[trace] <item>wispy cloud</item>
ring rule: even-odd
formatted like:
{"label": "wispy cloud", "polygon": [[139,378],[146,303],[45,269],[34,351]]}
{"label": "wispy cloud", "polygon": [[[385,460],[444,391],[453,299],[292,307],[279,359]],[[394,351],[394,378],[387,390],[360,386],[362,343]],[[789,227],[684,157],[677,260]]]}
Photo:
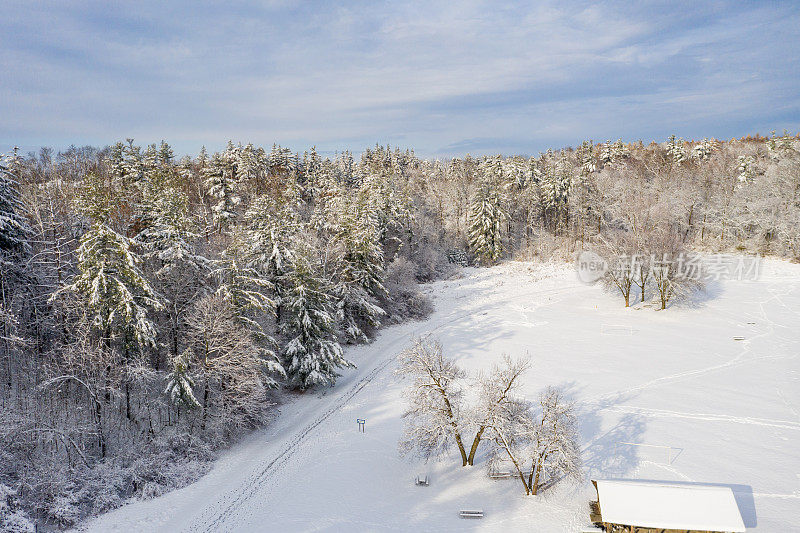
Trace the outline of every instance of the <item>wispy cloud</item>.
{"label": "wispy cloud", "polygon": [[355,149],[378,142],[408,145],[427,155],[503,152],[534,153],[547,147],[577,143],[583,138],[663,138],[673,132],[686,137],[729,136],[772,129],[800,129],[800,61],[796,53],[800,39],[800,7],[795,3],[655,3],[643,7],[624,2],[495,3],[472,0],[457,4],[434,0],[423,2],[296,3],[292,2],[207,4],[142,2],[121,7],[96,2],[11,3],[5,7],[0,56],[0,151],[11,145],[105,144],[129,136],[146,143],[166,138],[181,151],[194,152],[203,144],[219,148],[228,138],[268,145],[277,142],[300,149],[315,144],[322,150]]}

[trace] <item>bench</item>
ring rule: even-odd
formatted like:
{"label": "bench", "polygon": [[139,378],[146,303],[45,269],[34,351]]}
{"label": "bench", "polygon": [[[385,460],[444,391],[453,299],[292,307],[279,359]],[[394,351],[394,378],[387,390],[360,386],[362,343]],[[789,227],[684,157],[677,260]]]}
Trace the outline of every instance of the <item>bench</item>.
{"label": "bench", "polygon": [[419,486],[428,486],[429,484],[429,479],[427,475],[420,475],[415,478],[415,484]]}
{"label": "bench", "polygon": [[483,518],[484,514],[483,510],[461,510],[459,513],[460,518],[474,518],[479,519]]}
{"label": "bench", "polygon": [[[491,479],[505,479],[514,477],[518,475],[518,472],[506,471],[490,471],[488,475]],[[530,475],[530,471],[523,471],[522,474],[523,476],[527,477]]]}

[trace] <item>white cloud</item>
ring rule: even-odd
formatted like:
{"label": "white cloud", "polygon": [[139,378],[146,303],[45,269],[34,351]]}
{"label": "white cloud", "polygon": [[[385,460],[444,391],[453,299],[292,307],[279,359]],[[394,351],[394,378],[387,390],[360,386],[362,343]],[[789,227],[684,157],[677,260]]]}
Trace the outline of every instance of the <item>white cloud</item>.
{"label": "white cloud", "polygon": [[227,138],[328,147],[399,139],[425,153],[486,139],[487,151],[499,144],[540,147],[582,137],[663,135],[664,128],[750,128],[771,120],[798,125],[800,110],[790,93],[798,93],[798,58],[763,39],[767,32],[797,44],[797,9],[790,5],[767,9],[729,5],[706,7],[693,18],[689,8],[635,9],[626,3],[582,5],[562,2],[502,4],[474,0],[457,4],[437,1],[407,3],[314,5],[274,2],[267,6],[186,4],[178,7],[153,4],[112,11],[99,4],[12,5],[5,9],[10,30],[0,36],[0,65],[7,78],[0,86],[0,143],[27,142],[55,143],[109,142],[132,135],[145,142],[167,138],[183,149],[194,150],[204,141],[213,146]]}

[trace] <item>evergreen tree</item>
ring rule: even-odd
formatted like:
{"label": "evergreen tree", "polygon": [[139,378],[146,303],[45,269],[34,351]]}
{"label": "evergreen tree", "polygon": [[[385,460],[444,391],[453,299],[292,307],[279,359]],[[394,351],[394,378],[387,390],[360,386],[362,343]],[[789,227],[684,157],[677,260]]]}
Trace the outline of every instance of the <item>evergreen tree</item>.
{"label": "evergreen tree", "polygon": [[153,282],[166,303],[165,314],[169,324],[168,330],[172,357],[177,357],[185,313],[194,299],[205,290],[212,264],[207,258],[196,252],[192,242],[198,237],[192,230],[188,209],[188,196],[180,190],[172,186],[165,172],[160,171],[144,182],[143,200],[139,208],[139,223],[145,226],[135,237],[135,241],[141,246],[146,264],[151,269]]}
{"label": "evergreen tree", "polygon": [[612,148],[613,156],[615,160],[628,157],[629,153],[625,145],[621,139],[619,139],[613,143]]}
{"label": "evergreen tree", "polygon": [[205,168],[208,164],[209,160],[207,151],[205,146],[202,146],[197,158],[197,163],[200,168]]}
{"label": "evergreen tree", "polygon": [[16,160],[16,147],[11,156],[7,157],[8,166],[0,165],[0,253],[18,253],[26,250],[29,246],[27,241],[31,231],[30,227],[24,215],[25,210],[18,191],[16,177],[12,170],[19,167]]}
{"label": "evergreen tree", "polygon": [[604,144],[603,142],[600,152],[600,159],[602,163],[606,164],[613,163],[614,159],[613,146],[611,141],[607,140]]}
{"label": "evergreen tree", "polygon": [[245,229],[248,264],[262,273],[267,279],[274,280],[286,273],[291,267],[293,259],[292,240],[301,228],[301,222],[297,213],[289,203],[288,199],[277,201],[267,196],[261,196],[256,199],[245,214]]}
{"label": "evergreen tree", "polygon": [[737,173],[738,171],[737,180],[737,187],[752,183],[756,175],[755,162],[755,158],[751,156],[739,156],[737,159]]}
{"label": "evergreen tree", "polygon": [[183,353],[173,359],[173,370],[167,377],[167,385],[165,392],[170,398],[173,404],[185,406],[189,408],[197,408],[201,407],[193,392],[194,381],[189,372],[190,350],[185,350]]}
{"label": "evergreen tree", "polygon": [[714,142],[705,138],[694,147],[692,153],[693,157],[699,160],[703,161],[709,159],[716,147]]}
{"label": "evergreen tree", "polygon": [[237,216],[236,209],[242,200],[236,193],[236,185],[235,178],[236,174],[235,155],[232,151],[227,150],[223,154],[215,153],[208,165],[202,171],[206,179],[206,184],[209,194],[217,200],[212,206],[213,221],[221,232],[235,222]]}
{"label": "evergreen tree", "polygon": [[379,239],[379,230],[370,209],[368,190],[361,189],[355,199],[342,199],[338,219],[340,223],[333,240],[338,253],[337,277],[338,281],[334,290],[337,300],[337,317],[346,342],[367,342],[368,336],[365,327],[377,328],[385,311],[377,304],[377,300],[386,297],[386,291],[383,284],[383,252]]}
{"label": "evergreen tree", "polygon": [[355,366],[344,358],[342,349],[336,339],[335,322],[333,315],[335,303],[329,281],[318,273],[319,263],[311,258],[312,252],[307,249],[297,254],[292,271],[286,277],[287,294],[283,298],[286,314],[281,330],[288,339],[283,351],[286,371],[291,384],[298,388],[305,389],[319,384],[334,385],[337,375],[336,369]]}
{"label": "evergreen tree", "polygon": [[285,292],[285,277],[292,269],[295,255],[294,244],[296,237],[303,229],[300,217],[295,207],[297,200],[297,191],[290,187],[283,191],[283,196],[279,198],[264,195],[257,198],[245,214],[245,228],[242,243],[242,257],[244,264],[258,274],[260,278],[268,282],[274,295],[274,309],[279,322],[283,315],[282,298]]}
{"label": "evergreen tree", "polygon": [[262,184],[267,165],[263,151],[261,148],[256,149],[251,143],[236,149],[236,182],[243,184],[248,184],[251,191],[257,192]]}
{"label": "evergreen tree", "polygon": [[673,165],[678,165],[686,160],[686,151],[683,145],[684,143],[683,139],[677,138],[673,133],[668,140],[667,145],[667,153],[669,158]]}
{"label": "evergreen tree", "polygon": [[482,177],[471,206],[469,236],[470,246],[474,254],[485,264],[491,264],[500,259],[504,251],[503,236],[508,217],[505,205],[502,158],[497,156],[484,160],[479,167]]}
{"label": "evergreen tree", "polygon": [[142,203],[139,207],[140,221],[145,227],[136,235],[135,240],[142,245],[146,252],[143,257],[157,261],[158,267],[157,276],[165,276],[174,270],[179,270],[186,276],[201,276],[210,266],[209,260],[199,254],[195,253],[190,241],[198,236],[192,230],[188,210],[188,196],[168,182],[164,174],[158,174],[145,185]]}
{"label": "evergreen tree", "polygon": [[123,188],[127,188],[132,185],[137,185],[144,176],[146,168],[140,147],[133,144],[133,139],[127,138],[127,144],[124,149],[124,157],[121,166],[121,174],[117,177],[121,179]]}
{"label": "evergreen tree", "polygon": [[174,158],[174,154],[172,149],[169,144],[162,140],[159,147],[158,159],[161,166],[166,167],[171,165]]}
{"label": "evergreen tree", "polygon": [[155,143],[148,145],[143,156],[143,163],[146,171],[152,171],[159,166],[159,151]]}
{"label": "evergreen tree", "polygon": [[108,165],[111,176],[115,179],[121,182],[123,181],[125,176],[127,167],[125,162],[126,152],[126,146],[121,142],[117,142],[111,147],[109,155],[106,159],[106,164]]}
{"label": "evergreen tree", "polygon": [[156,333],[154,325],[148,314],[150,309],[159,310],[163,308],[160,298],[152,288],[139,267],[141,259],[132,249],[130,239],[114,230],[109,223],[110,213],[115,208],[106,184],[94,176],[88,176],[85,181],[80,201],[83,212],[92,220],[91,228],[81,238],[78,250],[78,264],[79,272],[65,290],[75,293],[84,301],[92,316],[92,323],[107,340],[116,335],[132,336],[140,347],[155,345]]}
{"label": "evergreen tree", "polygon": [[273,290],[273,284],[261,277],[260,273],[255,269],[247,266],[241,257],[243,245],[236,241],[226,251],[220,267],[214,272],[219,281],[218,295],[228,305],[239,322],[246,326],[252,331],[270,342],[274,342],[271,338],[267,337],[257,319],[262,315],[274,312],[276,302],[270,295]]}
{"label": "evergreen tree", "polygon": [[624,144],[621,139],[614,142],[607,140],[602,146],[600,152],[600,159],[603,164],[610,164],[615,162],[620,159],[628,156],[628,152]]}
{"label": "evergreen tree", "polygon": [[577,151],[577,155],[581,170],[581,174],[585,176],[590,174],[596,171],[597,167],[595,163],[595,148],[591,140],[584,140]]}
{"label": "evergreen tree", "polygon": [[271,370],[283,374],[284,370],[277,358],[275,351],[277,344],[274,338],[265,331],[262,325],[264,318],[268,315],[275,315],[279,299],[274,297],[276,285],[264,277],[257,267],[253,265],[251,254],[251,243],[242,240],[238,235],[232,244],[225,252],[220,266],[215,272],[220,284],[216,294],[230,310],[234,319],[251,334],[255,345],[260,352],[260,356]]}
{"label": "evergreen tree", "polygon": [[[381,242],[385,244],[392,233],[405,233],[411,241],[410,232],[414,218],[411,197],[407,187],[403,187],[389,175],[373,174],[367,174],[361,179],[360,189],[367,192],[369,215],[373,220]],[[342,194],[348,194],[344,190]]]}
{"label": "evergreen tree", "polygon": [[551,230],[555,232],[559,231],[566,222],[568,218],[569,194],[575,177],[573,167],[566,154],[562,152],[555,164],[545,161],[544,170],[540,178],[539,188],[540,202],[542,206],[545,220],[549,225]]}

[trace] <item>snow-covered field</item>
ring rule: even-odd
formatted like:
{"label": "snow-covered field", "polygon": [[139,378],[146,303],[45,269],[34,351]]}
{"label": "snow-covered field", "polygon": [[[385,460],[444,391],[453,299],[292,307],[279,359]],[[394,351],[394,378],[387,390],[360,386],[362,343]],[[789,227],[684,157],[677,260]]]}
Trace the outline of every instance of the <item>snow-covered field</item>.
{"label": "snow-covered field", "polygon": [[[349,349],[346,356],[358,364],[358,370],[346,370],[335,388],[299,396],[283,406],[277,422],[228,451],[209,474],[195,484],[153,500],[133,503],[88,523],[91,531],[324,531],[407,530],[573,531],[588,521],[587,501],[595,495],[589,480],[594,477],[628,477],[732,484],[748,531],[798,531],[800,523],[800,265],[767,260],[759,281],[726,281],[710,286],[705,299],[658,312],[645,305],[625,310],[619,297],[578,282],[571,266],[512,263],[489,269],[465,269],[462,278],[427,285],[437,309],[429,320],[385,329],[372,344]],[[562,385],[578,403],[586,481],[578,486],[566,484],[534,497],[524,497],[519,480],[490,480],[480,459],[473,468],[461,468],[455,456],[431,463],[399,457],[396,446],[401,432],[404,382],[393,373],[394,358],[416,336],[428,333],[437,335],[448,354],[471,372],[487,369],[504,354],[532,356],[533,365],[522,391],[532,400],[547,385]],[[486,518],[469,522],[458,518],[459,509],[483,508]],[[430,487],[418,487],[412,482],[418,473],[430,473]],[[358,433],[356,418],[366,419],[366,433]]]}

